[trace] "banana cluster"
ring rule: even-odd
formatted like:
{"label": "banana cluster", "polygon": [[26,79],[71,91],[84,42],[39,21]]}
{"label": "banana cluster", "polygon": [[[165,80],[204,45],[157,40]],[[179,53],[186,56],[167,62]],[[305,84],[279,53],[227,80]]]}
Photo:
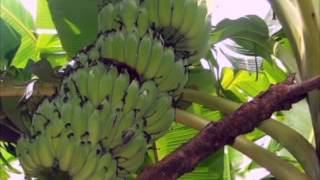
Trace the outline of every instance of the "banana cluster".
{"label": "banana cluster", "polygon": [[208,39],[210,28],[207,10],[203,1],[191,0],[106,0],[107,4],[100,10],[98,19],[99,25],[99,33],[94,44],[79,52],[68,71],[64,68],[65,74],[60,87],[55,95],[44,99],[32,116],[31,136],[22,137],[19,141],[16,148],[17,154],[23,168],[28,176],[43,179],[106,180],[125,179],[131,174],[135,173],[143,163],[149,145],[160,137],[164,135],[171,125],[175,116],[175,110],[173,102],[178,98],[188,79],[188,72],[186,68],[193,60],[200,59],[208,48]]}
{"label": "banana cluster", "polygon": [[205,0],[197,1],[199,0],[145,0],[141,1],[135,0],[123,0],[116,3],[111,3],[103,7],[99,13],[98,26],[99,24],[99,31],[106,33],[122,30],[129,33],[136,33],[141,37],[149,33],[153,34],[158,40],[162,41],[163,45],[174,49],[176,59],[183,59],[185,64],[189,64],[202,58],[209,48],[209,37],[211,28],[210,24],[212,19],[207,14],[207,9]]}
{"label": "banana cluster", "polygon": [[114,66],[108,66],[99,61],[76,70],[63,80],[60,90],[54,98],[44,100],[34,114],[31,130],[32,139],[23,138],[18,142],[17,153],[23,167],[28,174],[38,177],[56,169],[65,173],[74,179],[105,179],[113,179],[110,177],[125,177],[129,174],[133,173],[142,165],[147,148],[147,144],[153,142],[167,131],[174,118],[174,108],[172,108],[172,97],[165,93],[160,93],[154,81],[147,81],[143,83],[131,78],[125,69],[119,69]]}

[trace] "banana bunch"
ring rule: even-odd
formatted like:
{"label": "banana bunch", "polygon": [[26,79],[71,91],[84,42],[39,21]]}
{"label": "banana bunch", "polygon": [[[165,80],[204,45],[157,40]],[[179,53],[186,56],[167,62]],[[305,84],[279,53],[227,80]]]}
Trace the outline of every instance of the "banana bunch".
{"label": "banana bunch", "polygon": [[190,0],[105,0],[98,16],[99,32],[95,43],[84,49],[62,70],[64,77],[56,94],[42,101],[34,113],[30,130],[32,136],[20,138],[16,148],[17,155],[23,168],[28,176],[47,179],[102,180],[125,179],[131,174],[136,172],[143,164],[148,144],[152,143],[165,134],[173,122],[175,115],[174,101],[178,98],[188,79],[188,71],[186,67],[194,60],[200,60],[207,50],[210,28],[208,16],[204,1]]}
{"label": "banana bunch", "polygon": [[159,41],[163,40],[165,45],[174,48],[177,59],[183,59],[185,64],[189,64],[203,57],[209,48],[209,41],[208,41],[211,29],[211,19],[208,14],[205,0],[197,1],[199,0],[145,0],[140,3],[135,0],[125,0],[114,3],[111,3],[103,7],[99,14],[98,23],[100,32],[110,32],[122,30],[129,33],[136,32],[141,38],[147,33],[152,33],[158,36]]}
{"label": "banana bunch", "polygon": [[116,61],[124,64],[135,70],[144,81],[155,80],[155,81],[161,92],[169,92],[173,95],[179,94],[177,90],[184,86],[187,80],[187,72],[185,66],[184,61],[175,59],[174,49],[164,47],[163,44],[149,33],[144,35],[140,41],[139,33],[129,33],[118,31],[117,32],[99,36],[94,49],[98,49],[100,52],[100,56],[107,60]]}

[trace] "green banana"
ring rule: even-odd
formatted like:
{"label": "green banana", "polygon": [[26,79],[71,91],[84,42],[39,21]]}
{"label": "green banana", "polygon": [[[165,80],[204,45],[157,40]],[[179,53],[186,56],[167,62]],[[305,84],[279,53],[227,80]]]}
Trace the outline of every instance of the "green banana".
{"label": "green banana", "polygon": [[140,43],[138,52],[137,63],[136,69],[139,74],[143,74],[150,60],[149,60],[151,52],[152,44],[153,40],[152,39],[149,35],[145,35],[147,36],[144,36]]}
{"label": "green banana", "polygon": [[110,3],[108,4],[102,8],[98,15],[98,30],[101,31],[108,31],[114,28],[113,23],[114,25],[115,12],[113,4]]}
{"label": "green banana", "polygon": [[175,110],[172,108],[168,108],[156,122],[147,126],[146,125],[145,131],[150,134],[158,133],[159,132],[163,131],[167,131],[168,129],[171,125],[173,121],[175,114]]}
{"label": "green banana", "polygon": [[99,111],[95,110],[90,116],[90,119],[89,117],[87,127],[87,131],[89,134],[89,138],[88,140],[94,145],[100,140],[101,136],[101,126],[103,122],[103,121],[100,120]]}
{"label": "green banana", "polygon": [[185,11],[184,5],[186,0],[173,0],[172,9],[173,7],[172,13],[171,26],[176,29],[177,29],[181,26],[184,21],[184,17],[185,15],[184,11]]}
{"label": "green banana", "polygon": [[[126,170],[125,174],[127,174],[127,172],[132,173],[137,171],[140,166],[141,166],[144,161],[145,157],[145,154],[147,150],[146,146],[142,146],[136,153],[135,156],[134,156],[126,161],[119,163],[118,161],[118,166]],[[121,173],[120,171],[119,173]]]}
{"label": "green banana", "polygon": [[156,2],[159,0],[145,0],[144,3],[144,7],[146,7],[149,17],[149,23],[156,27],[160,26],[159,25],[158,7],[158,3]]}
{"label": "green banana", "polygon": [[135,26],[136,20],[137,22],[138,10],[138,6],[136,1],[134,0],[124,0],[122,4],[123,6],[121,12],[121,17],[124,24],[127,32],[131,32]]}
{"label": "green banana", "polygon": [[[139,111],[136,116],[137,116],[137,120],[138,119],[142,118],[149,108],[151,108],[152,103],[155,101],[158,95],[159,91],[154,81],[150,80],[146,82],[145,82],[140,89],[140,97],[142,97],[142,99],[139,98],[138,105],[137,103],[137,108]],[[144,94],[146,97],[145,99],[143,96]]]}
{"label": "green banana", "polygon": [[164,27],[169,27],[171,22],[172,13],[171,8],[172,10],[171,0],[158,0],[158,8],[159,26]]}
{"label": "green banana", "polygon": [[148,12],[145,8],[141,8],[139,12],[138,18],[137,21],[137,27],[140,38],[141,37],[145,35],[149,28],[149,21]]}
{"label": "green banana", "polygon": [[114,35],[113,39],[112,48],[112,58],[120,62],[124,62],[124,54],[125,42],[125,38],[122,32],[116,32]]}
{"label": "green banana", "polygon": [[123,112],[126,113],[134,109],[136,105],[139,98],[139,84],[136,80],[132,80],[129,86],[128,87],[127,92],[125,98]]}
{"label": "green banana", "polygon": [[93,173],[92,174],[88,179],[93,180],[104,180],[105,175],[106,171],[105,169],[101,169],[103,170],[96,171]]}
{"label": "green banana", "polygon": [[35,113],[32,119],[32,125],[31,125],[32,127],[31,132],[33,135],[44,131],[46,125],[49,124],[50,121],[43,116],[44,115],[37,114]]}
{"label": "green banana", "polygon": [[174,65],[174,61],[175,59],[173,50],[169,48],[165,48],[164,51],[162,58],[160,67],[157,72],[155,76],[155,80],[156,82],[167,76],[167,75],[170,71],[172,66]]}
{"label": "green banana", "polygon": [[100,58],[100,54],[97,47],[93,47],[87,52],[90,60],[98,60]]}
{"label": "green banana", "polygon": [[114,39],[112,35],[109,35],[105,37],[103,35],[104,42],[101,48],[101,56],[104,58],[112,58],[113,56],[113,47]]}
{"label": "green banana", "polygon": [[105,176],[104,180],[115,180],[118,179],[114,177],[117,175],[117,162],[114,160],[113,159],[110,165],[109,165],[106,174],[105,172]]}
{"label": "green banana", "polygon": [[[71,122],[71,126],[75,136],[77,137],[81,137],[85,132],[87,129],[87,113],[89,113],[90,112],[86,112],[84,107],[79,106],[75,106],[74,109],[73,118]],[[91,103],[87,103],[83,106],[87,106]],[[92,108],[93,110],[93,107]]]}
{"label": "green banana", "polygon": [[37,145],[38,141],[34,141],[30,143],[28,143],[29,149],[29,153],[30,157],[34,163],[35,164],[38,166],[41,166],[41,163],[37,148]]}
{"label": "green banana", "polygon": [[153,108],[148,111],[145,116],[146,124],[147,127],[150,126],[158,121],[163,115],[167,110],[169,108],[172,106],[172,97],[166,94],[161,94],[152,106]]}
{"label": "green banana", "polygon": [[90,145],[83,143],[78,143],[75,147],[74,153],[72,157],[68,171],[68,173],[72,176],[73,176],[79,173],[79,172],[86,162],[88,156],[90,151]]}
{"label": "green banana", "polygon": [[147,146],[147,143],[144,137],[140,132],[139,134],[134,137],[133,137],[126,143],[119,146],[112,150],[112,152],[113,156],[119,158],[119,161],[123,160],[123,161],[131,158],[136,155],[136,154],[141,147],[143,146]]}
{"label": "green banana", "polygon": [[123,99],[126,92],[127,88],[129,85],[129,74],[126,72],[124,72],[120,74],[119,75],[115,81],[114,84],[111,97],[111,105],[112,107],[117,104]]}
{"label": "green banana", "polygon": [[136,66],[137,60],[137,56],[139,45],[139,39],[135,33],[130,33],[126,34],[126,44],[124,52],[124,55],[125,63],[129,66],[133,68]]}
{"label": "green banana", "polygon": [[100,80],[103,75],[100,68],[99,67],[99,63],[97,66],[90,68],[89,72],[88,73],[88,88],[88,97],[95,106],[96,106],[100,103],[99,100],[99,92]]}
{"label": "green banana", "polygon": [[131,111],[127,113],[123,115],[123,116],[119,121],[114,127],[116,131],[112,131],[116,133],[115,134],[113,137],[111,133],[111,135],[112,139],[109,145],[111,148],[116,146],[120,144],[122,144],[122,137],[124,133],[124,129],[125,130],[133,126],[135,121],[135,112],[133,111]]}
{"label": "green banana", "polygon": [[36,148],[38,153],[41,166],[45,168],[49,168],[53,165],[54,159],[54,158],[51,148],[50,150],[51,146],[49,143],[50,140],[44,135],[39,135],[36,140],[37,142],[33,144],[37,147]]}
{"label": "green banana", "polygon": [[185,7],[184,5],[185,11],[184,16],[184,20],[180,27],[179,26],[179,31],[184,34],[186,34],[193,26],[196,22],[195,21],[195,17],[196,17],[198,12],[197,9],[198,9],[197,4],[197,0],[185,0]]}
{"label": "green banana", "polygon": [[30,154],[30,150],[29,146],[30,146],[29,142],[23,137],[19,139],[17,143],[16,150],[17,157],[18,157],[24,169],[28,169],[27,170],[32,172],[39,169],[39,164],[36,164],[32,158],[31,158]]}
{"label": "green banana", "polygon": [[161,62],[162,58],[164,52],[162,43],[160,41],[156,40],[155,39],[152,46],[151,53],[149,63],[144,72],[143,71],[143,75],[146,79],[150,79],[154,78],[154,77],[156,73],[159,69],[162,61]]}
{"label": "green banana", "polygon": [[89,71],[88,67],[84,67],[84,68],[77,70],[74,74],[73,72],[72,77],[76,83],[76,84],[79,89],[79,93],[80,91],[81,96],[83,96],[87,97],[88,95],[88,71]]}
{"label": "green banana", "polygon": [[85,53],[79,53],[77,57],[78,63],[79,61],[81,65],[88,66],[88,55]]}
{"label": "green banana", "polygon": [[184,79],[185,74],[185,70],[184,65],[182,60],[175,62],[174,65],[171,70],[168,74],[166,78],[164,78],[162,82],[161,80],[158,85],[158,87],[161,92],[173,90],[177,89],[180,84]]}
{"label": "green banana", "polygon": [[114,79],[112,79],[111,74],[109,72],[105,71],[102,76],[100,80],[99,88],[98,93],[98,99],[100,102],[104,100],[108,95],[108,98],[111,94],[113,86]]}
{"label": "green banana", "polygon": [[193,18],[195,18],[194,21],[195,25],[194,23],[192,26],[186,34],[186,38],[197,37],[203,32],[203,29],[205,29],[207,24],[206,23],[206,17],[208,12],[207,9],[206,2],[203,0],[200,3],[200,4],[197,9],[196,17]]}
{"label": "green banana", "polygon": [[76,140],[72,137],[70,137],[62,136],[61,145],[60,143],[58,149],[57,153],[57,157],[59,164],[59,169],[63,171],[67,171],[69,168],[72,160],[72,156],[73,156],[75,150]]}
{"label": "green banana", "polygon": [[106,152],[108,153],[106,153],[103,155],[102,156],[98,161],[97,163],[97,167],[95,168],[95,172],[99,172],[101,170],[107,169],[112,162],[112,158],[110,153]]}
{"label": "green banana", "polygon": [[94,171],[97,165],[98,159],[99,159],[95,148],[93,148],[90,152],[87,158],[85,163],[78,172],[78,173],[73,176],[72,179],[75,180],[84,180],[89,178],[87,177],[91,177],[90,176]]}

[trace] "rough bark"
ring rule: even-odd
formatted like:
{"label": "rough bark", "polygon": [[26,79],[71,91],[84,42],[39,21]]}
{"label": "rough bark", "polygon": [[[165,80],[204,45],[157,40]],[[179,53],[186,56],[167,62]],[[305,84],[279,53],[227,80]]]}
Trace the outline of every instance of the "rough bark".
{"label": "rough bark", "polygon": [[146,167],[140,174],[137,179],[142,180],[164,180],[162,179],[171,180],[176,179],[182,175],[193,170],[201,161],[227,144],[232,144],[237,136],[250,132],[264,120],[270,118],[273,112],[290,109],[292,104],[304,98],[309,91],[319,88],[320,90],[320,77],[317,77],[299,84],[294,84],[294,80],[291,76],[286,82],[276,85],[271,86],[268,91],[258,96],[251,101],[243,105],[233,113],[218,122],[209,123],[201,132],[187,143],[169,155],[158,163],[152,166]]}

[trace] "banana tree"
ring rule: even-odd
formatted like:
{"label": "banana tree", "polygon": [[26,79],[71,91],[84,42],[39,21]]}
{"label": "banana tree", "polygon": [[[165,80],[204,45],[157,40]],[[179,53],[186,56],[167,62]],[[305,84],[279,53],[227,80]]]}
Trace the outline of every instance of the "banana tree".
{"label": "banana tree", "polygon": [[[96,50],[89,45],[102,39],[107,39],[106,33],[96,33],[109,26],[100,26],[98,22],[124,7],[129,9],[122,10],[123,16],[121,27],[125,24],[133,24],[125,28],[131,28],[136,25],[140,28],[136,34],[131,34],[132,43],[138,40],[139,34],[145,32],[146,26],[143,22],[132,20],[132,16],[136,16],[140,19],[153,19],[152,30],[157,30],[162,33],[165,46],[171,46],[170,41],[176,32],[167,28],[159,28],[159,24],[171,24],[165,18],[156,20],[158,14],[152,14],[147,8],[159,9],[159,16],[176,18],[177,27],[181,27],[178,18],[190,19],[189,24],[183,23],[183,31],[200,33],[198,40],[192,43],[190,47],[206,50],[206,32],[212,29],[210,46],[213,50],[215,44],[229,37],[247,52],[265,59],[261,68],[256,67],[254,71],[247,69],[227,68],[223,69],[221,79],[219,74],[214,74],[214,69],[219,66],[212,51],[208,51],[205,59],[210,65],[212,69],[204,69],[197,60],[196,56],[189,59],[189,78],[182,97],[175,99],[176,105],[175,122],[166,134],[161,133],[162,138],[150,145],[147,154],[141,153],[135,154],[138,162],[134,165],[138,166],[142,158],[147,157],[140,169],[128,178],[134,178],[146,166],[155,164],[191,138],[210,121],[216,121],[233,112],[243,103],[258,95],[261,91],[266,91],[270,85],[286,79],[288,69],[281,69],[271,57],[279,55],[273,49],[286,51],[286,55],[292,55],[288,48],[270,38],[267,26],[261,19],[255,16],[249,16],[234,20],[224,20],[214,28],[206,29],[201,33],[197,28],[206,25],[198,21],[192,30],[186,28],[194,20],[200,20],[206,17],[205,10],[198,14],[191,13],[197,6],[196,2],[185,0],[194,5],[188,5],[186,10],[175,8],[172,12],[170,7],[181,7],[185,1],[162,1],[144,1],[145,8],[130,15],[131,11],[139,6],[137,2],[128,0],[121,6],[112,6],[113,1],[77,1],[77,9],[72,1],[50,1],[38,0],[38,17],[35,24],[37,28],[57,29],[58,35],[34,35],[35,29],[29,21],[27,25],[21,17],[17,17],[14,12],[26,11],[22,9],[14,9],[20,2],[5,1],[1,2],[1,19],[8,24],[10,28],[16,31],[12,36],[19,34],[22,38],[14,43],[20,44],[19,51],[13,42],[10,50],[15,52],[13,58],[6,58],[6,68],[9,64],[25,70],[12,70],[4,69],[0,76],[5,80],[1,85],[1,101],[1,121],[5,126],[6,131],[15,134],[15,139],[3,139],[16,145],[17,139],[20,135],[36,134],[28,129],[38,129],[33,125],[44,120],[39,117],[31,123],[30,114],[19,117],[16,108],[19,103],[23,112],[30,112],[31,108],[36,108],[41,100],[41,95],[51,96],[55,91],[55,87],[59,87],[60,78],[56,76],[57,72],[53,67],[65,64],[67,55],[70,59],[80,52],[76,58],[81,63],[86,62],[85,54],[89,54],[91,60],[97,56]],[[320,177],[319,162],[313,147],[308,141],[314,136],[310,131],[309,117],[301,116],[306,119],[300,123],[305,129],[297,127],[289,128],[288,125],[300,122],[294,118],[290,118],[290,113],[298,114],[302,111],[308,115],[308,107],[302,101],[288,113],[278,112],[270,119],[259,125],[258,129],[242,137],[237,137],[231,147],[227,147],[213,155],[208,157],[192,172],[184,175],[180,179],[232,179],[236,177],[246,177],[247,173],[261,166],[270,171],[274,177],[287,179],[316,179]],[[302,11],[306,9],[296,3],[287,1],[291,7],[298,7],[294,12],[299,11],[301,27],[293,26],[287,13],[293,12],[285,10],[284,5],[271,1],[275,11],[281,20],[289,38],[290,44],[296,52],[300,72],[304,80],[316,75],[319,68],[319,56],[315,56],[309,46],[314,47],[320,44],[315,37],[319,37],[319,23],[316,32],[313,22],[308,22],[311,18],[304,17]],[[305,30],[305,26],[309,28],[312,36],[317,43],[313,44],[308,41],[301,45],[300,39],[308,39],[311,34],[299,34],[292,38],[293,32]],[[65,138],[57,150],[65,160],[72,155],[63,154],[61,147],[72,149],[74,142]],[[320,109],[315,98],[308,98],[310,110],[314,119]],[[265,133],[273,139],[264,142],[268,149],[266,150],[252,143],[265,138]],[[112,41],[117,43],[116,50],[122,49],[122,34],[115,34]],[[315,16],[319,22],[319,4],[314,0],[308,10],[315,9]],[[98,119],[94,113],[89,118],[87,113],[81,114],[81,109],[77,113],[79,119]],[[66,91],[84,94],[85,90],[80,85]],[[12,86],[13,81],[8,79],[18,80],[17,75],[23,76],[19,87]],[[149,43],[150,39],[142,38],[145,48],[158,47]],[[20,159],[23,165],[32,166],[35,160]],[[26,66],[29,58],[34,60],[45,59],[37,63]],[[239,153],[243,153],[253,160],[246,164],[243,163],[244,156]],[[40,144],[47,144],[49,140],[44,137],[36,141]],[[54,166],[67,170],[64,161],[58,161],[59,165]],[[50,171],[56,172],[58,178],[63,178],[64,174],[54,168]],[[137,67],[138,71],[148,69],[142,63]],[[93,134],[98,134],[99,130],[94,130],[97,126],[90,125]],[[88,149],[75,153],[80,156],[88,153]],[[89,86],[91,90],[86,93],[93,92],[101,87]],[[92,74],[101,74],[101,68],[97,67]],[[34,75],[38,77],[39,83],[30,80]],[[182,59],[186,55],[180,51],[177,55]],[[137,142],[145,143],[143,138],[136,137]],[[62,102],[62,107],[66,112],[72,103],[65,107]],[[313,127],[316,135],[318,125],[314,123]],[[96,141],[93,136],[89,136],[90,143]],[[65,91],[65,96],[72,100],[72,96]],[[88,171],[83,171],[83,177],[89,176]],[[132,71],[127,71],[129,75],[138,76]],[[102,155],[102,159],[107,161],[110,157]],[[70,76],[74,80],[78,83],[77,76]],[[122,169],[118,167],[118,172],[126,174]],[[22,84],[29,81],[26,89]],[[152,78],[152,69],[147,73]],[[97,16],[105,12],[108,16]],[[71,74],[66,67],[64,73]],[[69,87],[66,79],[62,83]],[[22,95],[28,99],[20,101]],[[40,163],[51,164],[40,159]],[[72,172],[76,171],[77,166],[73,166]],[[57,47],[62,45],[64,52]],[[39,108],[38,113],[46,111]],[[112,162],[109,167],[116,168]],[[41,103],[50,104],[49,100]],[[52,114],[48,117],[53,118],[56,114]],[[167,59],[171,56],[168,50]],[[282,119],[286,126],[278,120]],[[93,177],[101,174],[93,173]],[[305,49],[310,50],[309,56]],[[276,154],[287,160],[280,159]],[[298,38],[299,46],[295,44]],[[117,59],[122,57],[107,57]],[[96,79],[92,76],[90,82]],[[138,49],[133,45],[131,49]],[[310,97],[317,97],[311,93]],[[119,161],[125,164],[126,160]],[[112,53],[108,51],[107,56]]]}

